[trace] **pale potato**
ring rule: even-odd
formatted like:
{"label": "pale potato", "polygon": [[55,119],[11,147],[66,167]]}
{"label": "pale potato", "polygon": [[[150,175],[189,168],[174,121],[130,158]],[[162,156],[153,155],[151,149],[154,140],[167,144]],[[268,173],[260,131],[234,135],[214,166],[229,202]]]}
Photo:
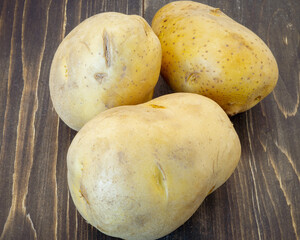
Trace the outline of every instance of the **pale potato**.
{"label": "pale potato", "polygon": [[192,92],[204,95],[214,100],[230,115],[245,111],[251,108],[268,95],[274,88],[278,79],[278,69],[276,61],[270,50],[267,46],[258,36],[248,29],[227,16],[218,9],[203,4],[190,1],[177,1],[166,5],[157,12],[152,22],[152,28],[161,41],[163,54],[162,67],[161,71],[164,78],[175,91]]}
{"label": "pale potato", "polygon": [[161,63],[161,48],[159,40],[153,32],[151,28],[143,18],[139,16],[110,12],[108,13],[102,13],[89,18],[81,23],[69,33],[59,46],[56,52],[51,66],[50,77],[50,92],[54,107],[61,119],[70,127],[78,131],[84,124],[98,113],[110,108],[121,105],[136,104],[151,100],[154,88],[158,80]]}
{"label": "pale potato", "polygon": [[181,225],[192,216],[206,196],[225,182],[237,166],[241,152],[239,139],[227,115],[218,104],[206,97],[190,93],[174,93],[157,98],[146,103],[134,106],[121,106],[102,112],[85,125],[78,133],[72,142],[67,154],[68,180],[69,188],[74,202],[81,215],[91,224],[105,234],[126,239],[147,240],[159,238],[171,232]]}

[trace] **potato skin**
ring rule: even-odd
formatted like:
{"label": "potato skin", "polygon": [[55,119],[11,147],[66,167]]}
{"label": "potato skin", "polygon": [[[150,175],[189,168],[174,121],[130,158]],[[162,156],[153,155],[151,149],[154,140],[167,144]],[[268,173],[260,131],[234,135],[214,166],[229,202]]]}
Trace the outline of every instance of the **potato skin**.
{"label": "potato skin", "polygon": [[241,152],[241,146],[237,135],[227,115],[218,104],[206,97],[190,93],[174,93],[154,99],[146,103],[135,106],[124,106],[113,108],[101,113],[91,120],[81,129],[73,140],[68,151],[67,160],[69,189],[74,202],[81,215],[91,224],[107,235],[128,239],[156,239],[168,234],[184,223],[197,209],[206,196],[225,182],[237,166]]}
{"label": "potato skin", "polygon": [[214,100],[230,115],[245,111],[249,109],[255,105],[270,93],[274,88],[277,82],[278,76],[278,67],[275,59],[268,47],[260,38],[247,28],[239,24],[227,16],[218,9],[199,3],[188,1],[178,1],[167,4],[156,13],[152,22],[152,28],[159,38],[162,46],[163,55],[161,72],[164,78],[175,91],[191,92],[200,94],[208,97]]}
{"label": "potato skin", "polygon": [[78,130],[89,120],[100,112],[116,106],[136,104],[151,100],[154,88],[158,80],[161,63],[161,48],[159,40],[145,20],[140,16],[109,12],[95,15],[87,19],[81,23],[69,33],[59,46],[56,52],[51,66],[49,83],[51,98],[55,109],[63,121],[71,128]]}

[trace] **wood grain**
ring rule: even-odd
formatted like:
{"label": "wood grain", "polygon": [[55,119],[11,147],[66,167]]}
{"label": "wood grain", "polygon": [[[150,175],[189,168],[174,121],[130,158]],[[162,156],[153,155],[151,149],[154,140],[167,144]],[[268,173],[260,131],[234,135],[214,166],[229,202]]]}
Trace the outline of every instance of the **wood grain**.
{"label": "wood grain", "polygon": [[[86,223],[76,210],[68,191],[66,172],[66,152],[76,132],[68,128],[58,117],[53,108],[50,98],[48,86],[49,73],[52,59],[59,44],[70,31],[86,18],[100,12],[115,11],[124,13],[141,15],[150,23],[156,11],[170,0],[80,0],[76,1],[66,0],[59,1],[49,0],[2,0],[0,4],[0,80],[0,152],[0,239],[115,239],[104,235]],[[270,95],[254,108],[231,118],[239,135],[243,149],[242,157],[237,169],[232,176],[223,186],[207,197],[196,213],[181,227],[162,239],[260,239],[300,239],[300,123],[299,104],[300,90],[300,2],[296,0],[236,0],[232,1],[212,0],[203,0],[202,2],[218,8],[259,35],[269,46],[277,60],[280,74],[277,87]],[[172,92],[161,77],[155,90],[155,97]]]}

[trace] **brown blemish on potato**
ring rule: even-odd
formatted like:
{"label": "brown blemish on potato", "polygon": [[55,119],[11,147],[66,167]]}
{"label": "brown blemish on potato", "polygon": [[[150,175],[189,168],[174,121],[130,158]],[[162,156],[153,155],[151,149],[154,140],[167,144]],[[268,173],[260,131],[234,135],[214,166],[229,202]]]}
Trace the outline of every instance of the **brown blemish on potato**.
{"label": "brown blemish on potato", "polygon": [[86,190],[86,189],[82,183],[81,182],[79,191],[81,195],[88,205],[90,205],[88,198],[88,196]]}
{"label": "brown blemish on potato", "polygon": [[94,76],[95,80],[99,82],[100,83],[102,83],[103,79],[107,77],[107,74],[105,73],[95,73]]}
{"label": "brown blemish on potato", "polygon": [[159,162],[156,162],[156,165],[154,174],[155,180],[156,178],[156,183],[159,188],[164,194],[167,199],[168,197],[168,191],[167,184],[167,180],[165,172]]}
{"label": "brown blemish on potato", "polygon": [[208,195],[213,192],[213,191],[215,187],[215,184],[210,190],[207,195]]}
{"label": "brown blemish on potato", "polygon": [[148,220],[149,218],[148,216],[150,215],[145,215],[145,214],[143,215],[139,215],[135,217],[135,222],[138,226],[143,227]]}
{"label": "brown blemish on potato", "polygon": [[259,102],[260,100],[261,102],[262,97],[263,96],[257,96],[254,100]]}
{"label": "brown blemish on potato", "polygon": [[118,153],[118,161],[122,164],[124,164],[126,162],[125,157],[125,153],[121,151],[119,152]]}
{"label": "brown blemish on potato", "polygon": [[165,107],[160,105],[152,104],[148,105],[151,106],[153,108],[158,108],[165,109]]}
{"label": "brown blemish on potato", "polygon": [[112,66],[111,65],[111,61],[110,46],[110,41],[109,36],[106,30],[104,28],[103,35],[103,42],[104,56],[107,68],[108,67]]}
{"label": "brown blemish on potato", "polygon": [[216,9],[211,9],[210,12],[210,14],[216,16],[220,16],[222,12],[221,11],[219,8],[214,8]]}
{"label": "brown blemish on potato", "polygon": [[[197,72],[194,72],[187,74],[185,78],[185,82],[193,84],[197,83],[199,78],[201,77],[201,73]],[[203,72],[203,70],[199,71],[202,72]]]}
{"label": "brown blemish on potato", "polygon": [[65,77],[68,78],[68,70],[67,65],[64,65],[65,71]]}
{"label": "brown blemish on potato", "polygon": [[230,37],[238,42],[239,42],[240,47],[244,47],[250,50],[253,50],[253,48],[248,45],[247,46],[247,41],[240,35],[236,33],[232,33],[234,32],[230,33]]}

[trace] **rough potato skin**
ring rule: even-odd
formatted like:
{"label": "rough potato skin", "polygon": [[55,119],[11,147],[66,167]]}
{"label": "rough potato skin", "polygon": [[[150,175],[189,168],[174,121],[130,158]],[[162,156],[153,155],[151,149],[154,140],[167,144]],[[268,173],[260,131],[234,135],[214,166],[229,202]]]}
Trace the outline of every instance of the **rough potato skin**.
{"label": "rough potato skin", "polygon": [[276,61],[270,50],[261,39],[247,28],[239,24],[227,16],[218,9],[199,3],[188,1],[179,1],[170,3],[161,8],[156,14],[152,22],[152,28],[159,38],[162,46],[163,55],[161,72],[164,78],[175,91],[191,92],[200,94],[208,97],[214,100],[230,115],[245,111],[249,109],[255,105],[270,93],[274,88],[277,82],[278,76],[278,69]]}
{"label": "rough potato skin", "polygon": [[85,125],[78,133],[73,140],[67,154],[68,180],[69,187],[72,198],[81,215],[91,224],[107,235],[129,240],[148,240],[160,238],[176,229],[192,216],[206,196],[225,182],[233,172],[239,161],[241,150],[239,139],[227,115],[217,103],[210,99],[197,94],[187,93],[174,93],[154,99],[146,103],[134,106],[121,106],[102,112]]}
{"label": "rough potato skin", "polygon": [[49,83],[51,98],[55,109],[63,121],[71,128],[78,130],[89,120],[100,112],[115,106],[137,104],[150,100],[152,98],[153,90],[158,80],[161,63],[161,48],[159,40],[145,20],[140,16],[109,12],[95,15],[87,19],[81,23],[69,33],[59,46],[56,52],[51,66]]}

